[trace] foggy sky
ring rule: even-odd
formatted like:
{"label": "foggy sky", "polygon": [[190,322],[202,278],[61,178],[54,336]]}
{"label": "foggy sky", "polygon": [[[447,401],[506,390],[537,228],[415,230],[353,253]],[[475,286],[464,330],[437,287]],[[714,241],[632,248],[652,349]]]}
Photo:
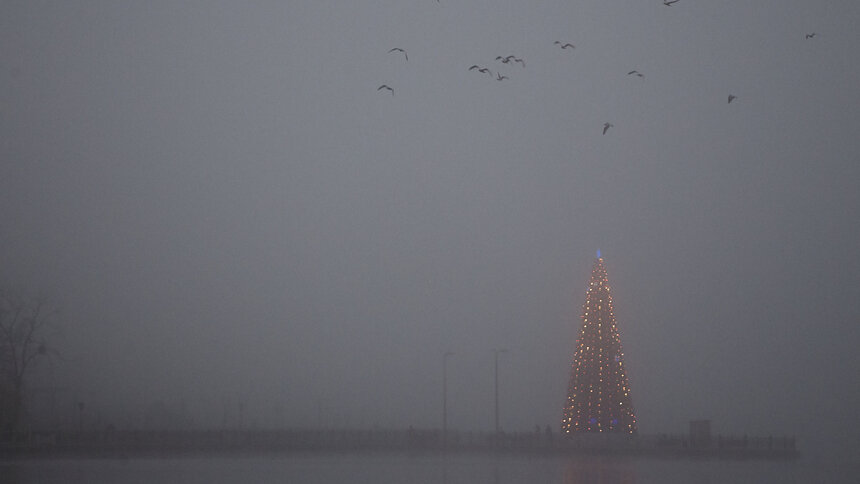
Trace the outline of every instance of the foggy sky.
{"label": "foggy sky", "polygon": [[[860,280],[860,116],[860,7],[853,1],[681,1],[667,8],[658,1],[388,1],[364,2],[2,2],[0,21],[0,283],[48,292],[63,310],[54,342],[65,358],[41,369],[40,385],[62,387],[71,401],[86,401],[120,424],[149,402],[184,403],[203,425],[219,425],[225,402],[246,402],[248,421],[262,425],[441,426],[442,354],[453,350],[449,365],[449,426],[466,430],[493,427],[493,348],[509,348],[500,358],[501,427],[514,430],[549,424],[557,429],[589,271],[597,248],[605,258],[641,432],[685,431],[688,419],[712,418],[715,432],[812,435],[819,431],[858,441]],[[501,83],[467,68],[476,63],[511,77]],[[525,58],[525,68],[492,60],[510,54]],[[574,43],[576,49],[560,50],[554,40]],[[615,125],[601,136],[604,121]]]}

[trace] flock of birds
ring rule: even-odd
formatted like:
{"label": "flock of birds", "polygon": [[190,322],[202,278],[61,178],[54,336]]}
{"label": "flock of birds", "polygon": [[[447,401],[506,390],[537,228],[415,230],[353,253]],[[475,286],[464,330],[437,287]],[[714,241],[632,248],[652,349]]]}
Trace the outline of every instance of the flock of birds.
{"label": "flock of birds", "polygon": [[[510,80],[509,76],[503,75],[497,71],[494,78],[494,72],[489,68],[474,64],[467,69],[470,71],[475,71],[479,73],[486,74],[498,81]],[[508,55],[506,56],[497,56],[494,60],[504,64],[519,63],[525,69],[525,60],[514,55]],[[552,43],[563,50],[576,48],[572,43],[557,40]],[[402,54],[407,62],[408,60],[408,54],[403,48],[395,47],[388,51],[389,54],[394,53]],[[390,92],[393,97],[394,89],[386,84],[381,84],[376,91],[386,90]],[[603,126],[602,134],[605,135],[609,129],[615,126],[609,122],[605,122]],[[627,73],[628,76],[644,77],[644,75],[637,70],[632,70]],[[671,6],[681,0],[663,0],[663,5]],[[727,104],[731,104],[738,97],[730,93],[727,98]],[[805,35],[805,39],[813,39],[817,34],[813,32]]]}
{"label": "flock of birds", "polygon": [[[470,71],[477,71],[478,73],[487,74],[497,81],[503,81],[511,79],[497,71],[495,73],[489,68],[474,64],[467,69]],[[497,56],[494,60],[504,64],[519,63],[524,69],[526,65],[524,59],[515,55],[508,55],[506,56]],[[408,54],[403,48],[395,47],[388,51],[389,54],[395,53],[403,55],[405,60],[408,62]],[[555,41],[554,44],[560,46],[561,49],[576,48],[572,43],[563,43],[560,41]],[[390,92],[393,97],[394,89],[390,86],[386,84],[381,84],[376,91],[386,90]],[[642,77],[642,75],[635,71],[632,72]]]}

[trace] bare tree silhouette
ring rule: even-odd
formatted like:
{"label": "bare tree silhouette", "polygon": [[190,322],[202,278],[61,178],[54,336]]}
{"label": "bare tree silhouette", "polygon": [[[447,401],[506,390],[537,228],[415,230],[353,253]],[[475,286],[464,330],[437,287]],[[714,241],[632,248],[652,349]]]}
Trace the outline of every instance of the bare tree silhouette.
{"label": "bare tree silhouette", "polygon": [[28,297],[16,294],[10,291],[0,291],[0,410],[0,423],[4,431],[18,432],[25,412],[23,397],[27,377],[36,362],[57,352],[49,347],[45,335],[48,326],[56,315],[56,311],[44,297]]}

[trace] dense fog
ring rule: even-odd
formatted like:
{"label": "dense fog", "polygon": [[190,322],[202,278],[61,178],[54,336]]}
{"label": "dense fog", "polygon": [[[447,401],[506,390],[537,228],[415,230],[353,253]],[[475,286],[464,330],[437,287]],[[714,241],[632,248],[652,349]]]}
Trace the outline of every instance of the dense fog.
{"label": "dense fog", "polygon": [[[860,115],[860,4],[850,1],[633,2],[388,0],[368,2],[2,2],[0,18],[0,281],[7,290],[43,294],[58,311],[46,336],[54,352],[29,374],[28,388],[43,425],[225,427],[440,427],[444,352],[454,352],[447,360],[448,426],[464,430],[490,430],[494,419],[494,351],[498,349],[500,426],[508,430],[558,425],[591,265],[599,248],[606,261],[640,432],[685,432],[691,419],[711,419],[715,433],[794,435],[809,445],[858,444],[860,308]],[[494,60],[511,54],[523,62]]]}

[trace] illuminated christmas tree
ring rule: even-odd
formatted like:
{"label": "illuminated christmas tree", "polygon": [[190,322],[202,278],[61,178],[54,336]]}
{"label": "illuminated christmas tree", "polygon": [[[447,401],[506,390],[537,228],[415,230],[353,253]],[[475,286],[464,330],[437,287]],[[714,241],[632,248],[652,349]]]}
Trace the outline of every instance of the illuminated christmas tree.
{"label": "illuminated christmas tree", "polygon": [[628,380],[625,369],[622,348],[614,314],[608,279],[603,259],[598,250],[598,257],[594,263],[582,313],[582,327],[577,339],[572,365],[567,398],[563,409],[562,432],[566,437],[577,433],[596,432],[613,432],[636,433],[637,427]]}

